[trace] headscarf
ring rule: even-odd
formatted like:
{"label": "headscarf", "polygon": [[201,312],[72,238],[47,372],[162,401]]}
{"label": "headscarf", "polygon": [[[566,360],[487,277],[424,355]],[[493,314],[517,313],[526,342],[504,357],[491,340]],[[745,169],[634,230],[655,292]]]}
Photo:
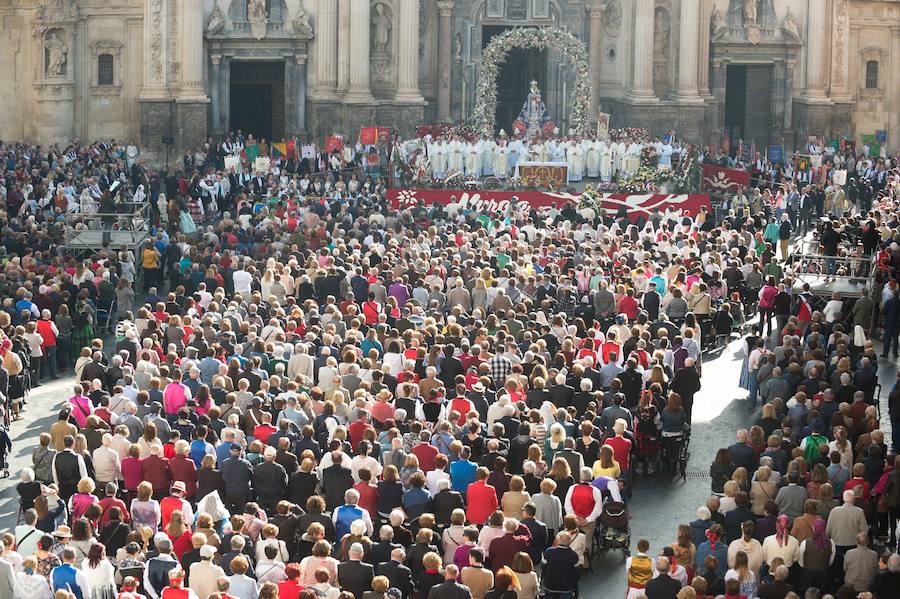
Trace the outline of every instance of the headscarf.
{"label": "headscarf", "polygon": [[715,551],[715,545],[718,538],[718,534],[710,529],[705,530],[705,535],[709,542],[711,551]]}
{"label": "headscarf", "polygon": [[817,518],[813,526],[813,533],[812,540],[816,548],[824,550],[829,546],[829,541],[825,534],[826,528],[826,522],[821,518]]}
{"label": "headscarf", "polygon": [[780,515],[776,520],[776,531],[775,536],[779,547],[784,547],[788,541],[789,533],[788,527],[789,519],[787,515]]}

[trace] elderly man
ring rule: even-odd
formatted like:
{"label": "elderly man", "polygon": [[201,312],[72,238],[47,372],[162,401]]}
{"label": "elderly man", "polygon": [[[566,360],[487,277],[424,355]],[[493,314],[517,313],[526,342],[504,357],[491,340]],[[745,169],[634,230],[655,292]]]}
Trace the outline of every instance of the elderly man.
{"label": "elderly man", "polygon": [[843,563],[844,577],[845,584],[852,586],[856,591],[861,592],[868,590],[870,584],[878,569],[878,553],[868,547],[868,535],[864,533],[858,533],[856,541],[856,546],[845,554]]}
{"label": "elderly man", "polygon": [[857,545],[858,535],[868,532],[868,525],[863,509],[855,505],[856,497],[854,491],[848,489],[842,494],[843,504],[834,508],[828,516],[826,534],[835,544],[836,552],[834,567],[837,572],[843,572],[843,557],[846,553]]}
{"label": "elderly man", "polygon": [[360,497],[359,492],[355,489],[347,489],[344,495],[345,505],[338,507],[333,513],[332,519],[335,525],[336,539],[341,539],[343,535],[349,533],[351,525],[355,520],[362,520],[366,526],[366,534],[370,536],[373,534],[374,528],[369,512],[358,505]]}
{"label": "elderly man", "polygon": [[440,584],[433,586],[429,592],[428,599],[472,599],[472,594],[467,586],[458,582],[459,570],[455,564],[450,564],[445,567],[444,574],[444,582]]}
{"label": "elderly man", "polygon": [[337,574],[339,586],[345,591],[353,593],[355,597],[362,597],[364,592],[371,589],[372,580],[374,576],[373,566],[362,561],[364,551],[361,543],[353,543],[349,549],[348,556],[349,560],[339,563]]}
{"label": "elderly man", "polygon": [[208,597],[211,593],[218,592],[218,580],[226,575],[224,570],[213,562],[216,552],[216,548],[211,545],[204,545],[199,549],[200,557],[200,561],[190,565],[188,580],[190,588],[200,598]]}

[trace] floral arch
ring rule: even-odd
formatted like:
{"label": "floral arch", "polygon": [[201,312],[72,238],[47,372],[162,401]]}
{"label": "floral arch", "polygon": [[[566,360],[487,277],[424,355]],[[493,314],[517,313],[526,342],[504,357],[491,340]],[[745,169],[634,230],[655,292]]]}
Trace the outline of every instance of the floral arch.
{"label": "floral arch", "polygon": [[474,124],[477,130],[485,132],[490,136],[494,134],[497,97],[497,83],[503,63],[506,61],[508,52],[513,48],[558,49],[571,63],[575,71],[575,83],[571,93],[571,103],[569,115],[569,134],[580,136],[587,134],[590,96],[590,86],[588,52],[583,42],[574,35],[555,27],[543,27],[541,28],[515,28],[493,37],[482,53],[481,61],[480,78],[476,93],[474,112]]}

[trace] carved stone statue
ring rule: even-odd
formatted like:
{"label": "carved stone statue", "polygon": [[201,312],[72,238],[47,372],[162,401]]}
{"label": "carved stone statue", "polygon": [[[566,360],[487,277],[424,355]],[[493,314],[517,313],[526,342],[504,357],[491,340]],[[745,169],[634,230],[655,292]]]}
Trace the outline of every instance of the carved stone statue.
{"label": "carved stone statue", "polygon": [[225,24],[225,16],[218,4],[216,3],[211,13],[207,29],[207,33],[215,33],[221,30]]}
{"label": "carved stone statue", "polygon": [[710,18],[710,32],[713,39],[719,38],[723,33],[725,28],[724,17],[719,7],[715,7]]}
{"label": "carved stone statue", "polygon": [[384,3],[380,3],[375,6],[375,13],[371,18],[373,30],[373,51],[377,53],[388,53],[390,38],[390,32],[392,28],[392,24],[390,19],[385,13]]}
{"label": "carved stone statue", "polygon": [[266,0],[248,0],[248,6],[247,15],[248,21],[251,25],[251,31],[254,38],[258,39],[262,39],[266,36],[266,32],[268,16],[266,4]]}
{"label": "carved stone statue", "polygon": [[297,17],[294,19],[293,24],[294,31],[300,35],[312,38],[314,33],[313,28],[310,22],[310,15],[301,5]]}
{"label": "carved stone statue", "polygon": [[457,62],[462,61],[462,38],[460,32],[457,32],[455,38],[454,57]]}
{"label": "carved stone statue", "polygon": [[47,62],[46,75],[51,76],[60,76],[64,75],[64,67],[67,61],[68,46],[66,42],[60,39],[55,31],[50,33],[44,44],[47,54]]}
{"label": "carved stone statue", "polygon": [[750,26],[756,26],[758,14],[757,7],[757,0],[743,0],[743,8],[745,25]]}
{"label": "carved stone statue", "polygon": [[801,38],[798,25],[795,17],[789,7],[782,24],[782,29],[785,34],[796,41],[801,41]]}

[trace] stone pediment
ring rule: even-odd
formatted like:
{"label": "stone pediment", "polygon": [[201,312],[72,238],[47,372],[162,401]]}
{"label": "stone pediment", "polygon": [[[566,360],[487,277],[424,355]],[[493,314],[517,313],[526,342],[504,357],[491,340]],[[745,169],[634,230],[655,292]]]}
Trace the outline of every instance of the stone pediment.
{"label": "stone pediment", "polygon": [[254,41],[260,43],[272,42],[276,45],[284,45],[285,40],[306,45],[314,38],[314,29],[310,15],[303,7],[301,2],[291,3],[291,10],[285,0],[268,0],[265,12],[258,8],[254,13],[254,7],[248,4],[254,0],[216,0],[205,30],[205,36],[208,40],[224,42],[231,40],[238,41]]}

